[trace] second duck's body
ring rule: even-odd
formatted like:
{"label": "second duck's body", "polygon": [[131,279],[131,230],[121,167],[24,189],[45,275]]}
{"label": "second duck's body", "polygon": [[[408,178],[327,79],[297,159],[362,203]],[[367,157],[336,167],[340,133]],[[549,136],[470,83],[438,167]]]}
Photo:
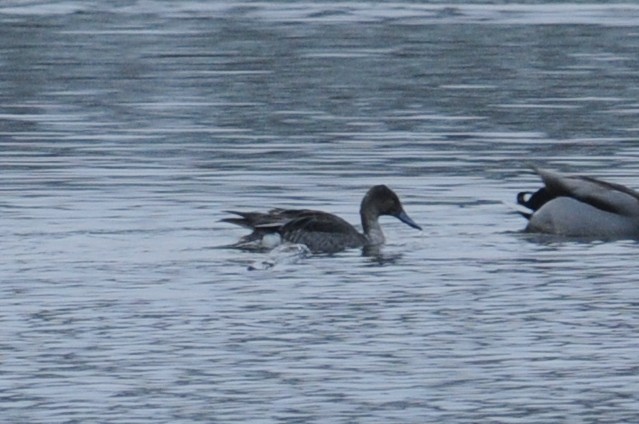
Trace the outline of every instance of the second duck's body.
{"label": "second duck's body", "polygon": [[227,218],[222,221],[244,226],[253,230],[251,234],[242,238],[234,247],[245,248],[266,248],[275,246],[281,241],[304,244],[314,253],[334,253],[345,249],[381,245],[385,240],[378,218],[383,215],[392,215],[413,228],[421,229],[405,212],[397,195],[385,185],[378,185],[371,188],[362,200],[360,211],[363,233],[338,216],[326,212],[304,209],[274,209],[266,213],[254,212],[231,212],[240,218]]}
{"label": "second duck's body", "polygon": [[590,177],[578,176],[567,176],[546,170],[535,168],[545,186],[533,193],[523,192],[518,194],[516,202],[532,211],[523,215],[529,220],[526,231],[548,233],[566,236],[604,238],[639,238],[639,193],[623,185],[607,182]]}

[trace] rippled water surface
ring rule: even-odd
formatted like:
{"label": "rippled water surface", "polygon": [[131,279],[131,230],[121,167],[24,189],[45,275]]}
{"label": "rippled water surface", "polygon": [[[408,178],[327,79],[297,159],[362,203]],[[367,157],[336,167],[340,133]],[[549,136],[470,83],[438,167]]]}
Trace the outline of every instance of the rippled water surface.
{"label": "rippled water surface", "polygon": [[[566,241],[522,234],[525,221],[507,208],[518,191],[535,189],[539,183],[526,166],[536,164],[564,171],[585,173],[639,188],[639,7],[631,4],[524,4],[336,2],[212,2],[204,1],[26,2],[13,0],[0,5],[0,301],[0,415],[10,423],[208,423],[212,422],[291,423],[479,423],[639,423],[639,272],[637,242]],[[267,270],[248,271],[250,265],[270,260],[268,254],[219,249],[246,234],[244,229],[219,222],[225,211],[283,206],[325,209],[357,224],[359,204],[368,187],[384,182],[398,192],[409,215],[425,229],[421,233],[391,218],[382,219],[388,242],[379,257],[362,256],[358,250],[279,263]]]}

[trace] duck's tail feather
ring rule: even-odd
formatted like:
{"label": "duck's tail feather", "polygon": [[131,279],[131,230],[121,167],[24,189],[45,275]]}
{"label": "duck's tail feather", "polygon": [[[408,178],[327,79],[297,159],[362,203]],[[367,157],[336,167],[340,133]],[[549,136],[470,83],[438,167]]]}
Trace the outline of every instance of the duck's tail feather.
{"label": "duck's tail feather", "polygon": [[532,217],[532,213],[531,212],[527,210],[523,210],[522,205],[518,204],[514,204],[509,202],[501,202],[514,212],[522,216],[528,220]]}
{"label": "duck's tail feather", "polygon": [[535,192],[522,192],[518,193],[516,198],[518,204],[531,210],[535,211],[539,209],[546,203],[551,200],[555,197],[544,187],[543,187]]}

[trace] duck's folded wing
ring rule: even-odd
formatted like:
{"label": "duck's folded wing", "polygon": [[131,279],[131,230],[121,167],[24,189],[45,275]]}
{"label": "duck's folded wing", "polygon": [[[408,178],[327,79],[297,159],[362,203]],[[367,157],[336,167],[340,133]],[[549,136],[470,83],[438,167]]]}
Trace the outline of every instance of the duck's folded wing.
{"label": "duck's folded wing", "polygon": [[619,184],[610,183],[589,177],[575,176],[565,176],[558,173],[542,169],[535,168],[535,170],[542,179],[548,191],[555,196],[568,196],[589,204],[599,209],[609,212],[626,216],[630,216],[639,217],[639,193]]}
{"label": "duck's folded wing", "polygon": [[236,215],[239,217],[225,218],[220,221],[230,223],[244,227],[253,229],[260,228],[277,228],[283,226],[288,222],[311,211],[305,210],[281,209],[273,209],[265,213],[261,212],[253,212],[225,211],[228,213]]}

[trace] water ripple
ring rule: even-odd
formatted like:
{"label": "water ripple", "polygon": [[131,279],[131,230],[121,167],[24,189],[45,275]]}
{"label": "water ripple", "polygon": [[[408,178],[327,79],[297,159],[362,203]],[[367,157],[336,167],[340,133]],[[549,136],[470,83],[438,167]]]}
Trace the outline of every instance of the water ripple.
{"label": "water ripple", "polygon": [[[0,161],[0,236],[0,356],[3,365],[0,409],[6,422],[411,422],[638,422],[636,241],[573,241],[521,233],[526,221],[506,206],[519,191],[536,189],[540,183],[528,165],[541,164],[565,171],[586,173],[637,188],[636,97],[638,7],[628,4],[534,4],[303,2],[68,2],[8,1],[0,6]],[[225,210],[300,207],[331,211],[358,226],[361,197],[371,185],[382,183],[398,192],[407,211],[425,230],[419,233],[388,217],[381,218],[388,242],[376,257],[355,250],[328,256],[279,256],[218,248],[236,241],[246,230],[220,222]]]}

